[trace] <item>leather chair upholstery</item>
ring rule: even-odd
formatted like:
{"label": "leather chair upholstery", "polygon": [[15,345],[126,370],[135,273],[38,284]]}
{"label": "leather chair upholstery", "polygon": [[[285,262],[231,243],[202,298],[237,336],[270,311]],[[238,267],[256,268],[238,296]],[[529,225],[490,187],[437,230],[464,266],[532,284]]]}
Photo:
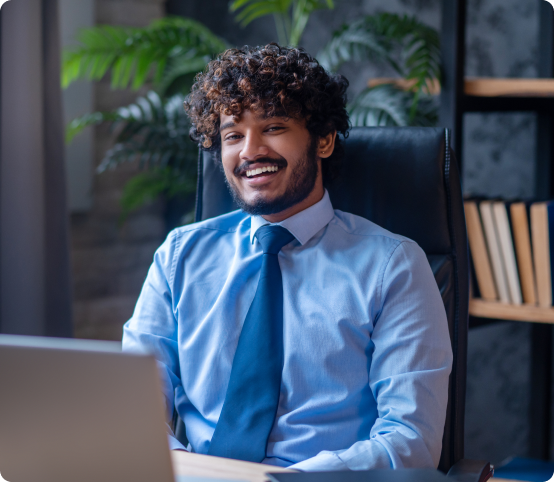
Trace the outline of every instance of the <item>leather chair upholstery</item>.
{"label": "leather chair upholstery", "polygon": [[[353,128],[345,142],[346,155],[341,178],[328,189],[334,208],[362,216],[391,231],[405,236],[417,242],[426,253],[441,293],[446,310],[454,357],[449,389],[449,400],[439,469],[446,473],[464,457],[464,426],[468,317],[469,275],[468,247],[458,166],[452,151],[449,131],[442,128],[388,127]],[[197,221],[220,215],[236,208],[225,184],[223,172],[211,153],[201,151],[199,157],[199,170],[196,215]],[[467,480],[486,480],[488,463],[471,465],[475,477]],[[464,467],[471,466],[466,461]]]}

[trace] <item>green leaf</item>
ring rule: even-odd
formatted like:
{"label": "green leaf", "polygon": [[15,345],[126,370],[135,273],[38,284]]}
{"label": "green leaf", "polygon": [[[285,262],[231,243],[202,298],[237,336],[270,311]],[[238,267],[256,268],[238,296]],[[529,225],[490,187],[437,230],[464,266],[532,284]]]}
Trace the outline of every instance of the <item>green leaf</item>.
{"label": "green leaf", "polygon": [[370,60],[386,60],[392,48],[390,40],[379,33],[372,30],[367,27],[367,20],[362,19],[355,22],[350,25],[346,25],[334,33],[331,40],[317,55],[318,60],[325,69],[331,71],[336,71],[344,62]]}
{"label": "green leaf", "polygon": [[189,140],[190,122],[182,106],[184,99],[183,95],[176,95],[166,100],[162,99],[156,92],[150,91],[146,96],[138,98],[136,102],[109,113],[94,113],[75,120],[68,127],[68,139],[84,127],[109,121],[115,134],[115,144],[106,154],[99,167],[99,172],[116,167],[120,163],[133,161],[138,159],[142,168],[154,169],[166,165],[178,170],[184,175],[194,176],[196,171],[197,146]]}
{"label": "green leaf", "polygon": [[406,111],[405,102],[405,93],[389,85],[383,85],[372,88],[366,89],[353,100],[352,104],[348,108],[352,125],[359,126],[406,126],[409,122],[409,116]]}
{"label": "green leaf", "polygon": [[193,82],[194,76],[199,72],[203,70],[205,66],[209,61],[209,58],[201,57],[203,58],[195,57],[189,58],[184,56],[180,56],[173,60],[171,65],[167,69],[162,80],[161,81],[158,86],[158,91],[164,95],[170,95],[176,92],[175,86],[180,84],[183,79],[187,80],[187,82],[178,90],[184,94],[188,93]]}
{"label": "green leaf", "polygon": [[283,12],[277,5],[272,5],[272,2],[267,2],[263,1],[258,1],[252,2],[247,6],[239,13],[235,17],[236,21],[238,21],[243,28],[249,25],[252,21],[264,16],[272,14],[285,14],[286,11]]}
{"label": "green leaf", "polygon": [[120,217],[121,224],[131,212],[146,204],[155,200],[161,195],[165,195],[171,197],[190,194],[194,192],[196,188],[196,180],[194,176],[188,177],[184,176],[178,171],[170,167],[158,168],[138,174],[128,181],[124,187],[120,203],[122,209],[122,213]]}
{"label": "green leaf", "polygon": [[282,45],[297,46],[299,43],[310,16],[315,10],[324,9],[330,9],[334,8],[333,0],[232,0],[230,3],[230,11],[235,13],[235,19],[244,28],[256,19],[269,15],[274,15],[279,40]]}
{"label": "green leaf", "polygon": [[[385,84],[366,89],[357,96],[348,107],[351,122],[353,126],[435,126],[438,119],[438,102],[436,98],[424,94],[402,91],[389,84]],[[418,103],[414,104],[413,99],[414,95],[421,95]],[[417,105],[412,115],[411,109],[413,105]]]}
{"label": "green leaf", "polygon": [[126,88],[130,86],[134,89],[142,87],[150,78],[149,73],[154,72],[154,81],[162,82],[166,67],[175,64],[174,60],[187,57],[189,62],[199,65],[214,57],[228,47],[227,43],[218,37],[202,24],[191,19],[179,17],[168,17],[155,21],[147,27],[141,28],[118,27],[105,25],[82,30],[78,36],[79,46],[64,51],[62,66],[62,86],[66,87],[72,82],[78,79],[98,80],[111,71],[111,82],[113,88]]}
{"label": "green leaf", "polygon": [[[418,103],[424,94],[429,94],[428,85],[436,78],[440,83],[440,49],[439,36],[436,30],[418,21],[414,16],[381,13],[376,15],[367,16],[349,25],[345,25],[335,32],[331,40],[317,56],[321,66],[335,72],[343,62],[371,60],[385,62],[404,78],[413,81],[411,105],[407,107],[409,122],[413,121],[418,111]],[[399,117],[394,115],[398,106],[396,103],[392,111],[370,119],[374,123],[378,117],[382,122],[402,122]]]}
{"label": "green leaf", "polygon": [[67,144],[69,144],[75,136],[88,126],[97,125],[109,121],[116,121],[117,115],[113,113],[99,112],[94,113],[85,115],[81,117],[77,118],[70,122],[66,129],[66,134],[65,139]]}
{"label": "green leaf", "polygon": [[148,74],[151,70],[151,66],[152,62],[148,58],[144,57],[137,58],[135,75],[131,87],[133,89],[137,89],[146,82]]}

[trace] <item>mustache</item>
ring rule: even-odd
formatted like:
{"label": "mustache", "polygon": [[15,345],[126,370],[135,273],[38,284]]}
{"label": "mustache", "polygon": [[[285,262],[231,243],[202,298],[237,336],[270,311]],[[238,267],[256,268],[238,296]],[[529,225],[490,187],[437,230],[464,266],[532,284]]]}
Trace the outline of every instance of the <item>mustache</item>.
{"label": "mustache", "polygon": [[259,158],[254,161],[246,161],[235,168],[233,172],[236,176],[240,176],[249,169],[251,165],[259,163],[270,163],[276,165],[280,168],[287,167],[288,163],[286,159],[282,157],[278,158],[262,157],[264,158]]}

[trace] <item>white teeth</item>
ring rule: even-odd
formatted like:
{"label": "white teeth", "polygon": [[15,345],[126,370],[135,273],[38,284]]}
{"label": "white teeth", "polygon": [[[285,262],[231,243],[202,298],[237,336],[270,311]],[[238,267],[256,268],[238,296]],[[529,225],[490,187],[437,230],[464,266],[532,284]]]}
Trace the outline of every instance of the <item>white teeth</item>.
{"label": "white teeth", "polygon": [[260,174],[264,172],[274,172],[278,171],[278,167],[276,166],[263,166],[265,167],[246,171],[246,175],[247,177],[251,177]]}

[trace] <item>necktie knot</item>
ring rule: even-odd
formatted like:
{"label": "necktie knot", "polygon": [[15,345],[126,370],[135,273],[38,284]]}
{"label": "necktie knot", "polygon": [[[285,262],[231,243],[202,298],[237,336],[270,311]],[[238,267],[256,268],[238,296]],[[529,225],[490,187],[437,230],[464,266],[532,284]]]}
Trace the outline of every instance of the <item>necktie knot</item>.
{"label": "necktie knot", "polygon": [[295,237],[286,229],[278,225],[266,225],[268,226],[263,226],[258,229],[255,235],[262,247],[264,254],[278,254],[282,247],[291,242]]}

